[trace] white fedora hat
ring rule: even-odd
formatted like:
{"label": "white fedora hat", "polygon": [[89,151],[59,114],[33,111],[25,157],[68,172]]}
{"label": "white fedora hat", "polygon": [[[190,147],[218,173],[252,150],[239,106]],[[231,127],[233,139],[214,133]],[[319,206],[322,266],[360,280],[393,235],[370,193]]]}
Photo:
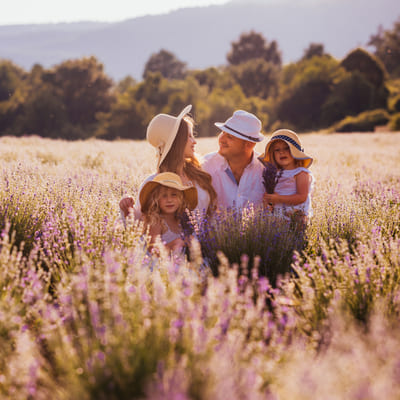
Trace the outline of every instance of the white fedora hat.
{"label": "white fedora hat", "polygon": [[234,114],[223,123],[217,122],[214,124],[221,130],[231,135],[241,139],[255,143],[260,142],[265,138],[260,132],[262,128],[261,122],[255,115],[250,113],[243,110],[238,110],[233,113]]}
{"label": "white fedora hat", "polygon": [[157,167],[159,167],[171,148],[177,134],[181,122],[185,115],[189,113],[193,105],[187,105],[176,118],[168,114],[158,114],[151,120],[147,128],[147,139],[149,143],[157,149],[158,160]]}

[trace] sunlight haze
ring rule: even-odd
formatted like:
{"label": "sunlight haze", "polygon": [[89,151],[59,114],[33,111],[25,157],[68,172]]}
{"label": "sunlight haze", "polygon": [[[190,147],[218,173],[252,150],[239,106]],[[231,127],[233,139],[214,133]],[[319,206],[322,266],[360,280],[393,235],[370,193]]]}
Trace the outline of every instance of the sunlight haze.
{"label": "sunlight haze", "polygon": [[98,1],[92,0],[72,0],[61,2],[50,0],[16,0],[7,3],[7,7],[3,7],[0,13],[0,25],[72,22],[85,21],[114,22],[151,14],[153,15],[166,13],[180,8],[205,6],[223,4],[228,2],[228,0],[154,0],[139,1],[123,0],[106,1],[102,0]]}

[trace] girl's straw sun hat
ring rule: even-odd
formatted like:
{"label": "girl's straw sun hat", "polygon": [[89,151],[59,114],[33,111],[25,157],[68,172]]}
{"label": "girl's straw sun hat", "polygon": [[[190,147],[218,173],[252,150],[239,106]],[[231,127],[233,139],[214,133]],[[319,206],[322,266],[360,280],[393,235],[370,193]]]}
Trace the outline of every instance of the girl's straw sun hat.
{"label": "girl's straw sun hat", "polygon": [[192,210],[197,206],[198,200],[197,193],[197,189],[193,186],[184,186],[179,175],[171,172],[158,173],[150,182],[145,183],[139,194],[139,199],[142,209],[142,213],[144,208],[153,189],[160,185],[171,188],[176,189],[183,192],[184,198],[187,205],[190,210]]}
{"label": "girl's straw sun hat", "polygon": [[168,114],[158,114],[151,120],[147,128],[147,139],[150,144],[157,149],[158,162],[156,167],[159,167],[171,148],[177,134],[181,122],[185,115],[189,113],[193,105],[187,105],[176,118]]}
{"label": "girl's straw sun hat", "polygon": [[297,160],[302,160],[303,164],[303,167],[307,168],[313,163],[313,158],[305,153],[300,140],[296,133],[288,129],[279,129],[273,133],[269,141],[266,146],[264,154],[259,157],[260,160],[265,163],[267,162],[271,162],[269,154],[269,150],[271,145],[277,140],[281,140],[288,144],[292,157]]}

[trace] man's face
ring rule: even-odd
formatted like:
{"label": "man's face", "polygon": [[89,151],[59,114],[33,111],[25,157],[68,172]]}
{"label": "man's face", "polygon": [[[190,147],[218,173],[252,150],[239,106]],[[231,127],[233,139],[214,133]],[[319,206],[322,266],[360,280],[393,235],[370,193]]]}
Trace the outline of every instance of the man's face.
{"label": "man's face", "polygon": [[219,149],[218,153],[228,160],[243,155],[243,157],[246,153],[246,141],[238,138],[227,133],[222,131],[218,137]]}

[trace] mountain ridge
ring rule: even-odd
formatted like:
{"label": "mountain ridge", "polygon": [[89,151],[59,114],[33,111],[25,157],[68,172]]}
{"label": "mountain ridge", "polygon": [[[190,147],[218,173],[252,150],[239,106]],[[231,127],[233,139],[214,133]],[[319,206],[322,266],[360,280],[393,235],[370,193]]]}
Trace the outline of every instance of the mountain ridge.
{"label": "mountain ridge", "polygon": [[152,54],[163,48],[174,53],[180,60],[187,63],[188,68],[198,69],[225,64],[232,42],[238,40],[241,33],[253,30],[262,34],[269,41],[276,40],[281,51],[284,63],[295,61],[300,58],[310,43],[324,43],[325,51],[340,59],[357,46],[366,46],[371,35],[376,33],[381,24],[386,30],[391,28],[400,15],[400,11],[396,0],[352,0],[345,2],[302,6],[297,3],[271,4],[262,4],[256,3],[246,4],[234,1],[228,4],[185,8],[158,15],[149,15],[128,19],[118,22],[79,22],[55,24],[15,25],[0,26],[0,58],[9,59],[28,70],[37,62],[47,68],[66,60],[94,55],[104,64],[105,72],[116,81],[128,75],[140,80],[146,62]]}

